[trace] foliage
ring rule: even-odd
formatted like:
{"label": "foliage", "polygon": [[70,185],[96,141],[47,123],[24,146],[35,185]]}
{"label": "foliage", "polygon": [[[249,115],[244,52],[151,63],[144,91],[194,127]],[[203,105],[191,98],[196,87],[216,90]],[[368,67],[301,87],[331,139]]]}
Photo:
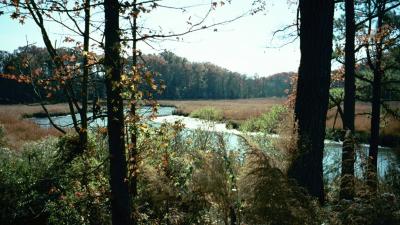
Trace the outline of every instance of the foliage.
{"label": "foliage", "polygon": [[271,158],[263,151],[253,146],[246,156],[244,168],[241,175],[240,186],[244,221],[250,224],[320,224],[320,217],[317,204],[314,200],[305,193],[305,190],[297,186],[279,169],[272,166]]}
{"label": "foliage", "polygon": [[[276,138],[266,135],[258,135],[245,138],[237,149],[230,149],[226,135],[198,130],[187,130],[180,123],[164,124],[154,127],[144,124],[137,124],[140,131],[138,138],[138,194],[134,201],[136,206],[134,212],[138,219],[138,224],[230,224],[234,220],[243,224],[320,224],[324,222],[332,224],[373,224],[380,218],[384,218],[387,224],[396,224],[398,220],[398,204],[397,195],[387,194],[374,198],[363,196],[353,202],[330,202],[328,207],[320,208],[317,203],[287,177],[286,172],[296,145],[296,135],[293,131],[294,118],[289,109],[275,130],[281,138]],[[3,224],[111,224],[110,216],[107,152],[107,144],[103,133],[93,132],[90,136],[90,142],[87,153],[76,155],[78,140],[76,135],[69,134],[59,138],[49,138],[40,142],[30,143],[20,152],[15,152],[5,149],[0,149],[0,219]],[[398,177],[390,175],[392,186],[398,188]]]}
{"label": "foliage", "polygon": [[44,141],[33,143],[26,147],[22,153],[17,153],[7,149],[1,149],[0,156],[1,157],[0,164],[0,205],[1,210],[0,215],[0,219],[3,224],[21,224],[36,221],[42,221],[44,213],[44,206],[46,202],[50,197],[46,194],[50,180],[44,178],[48,175],[53,175],[46,173],[50,172],[51,165],[55,162],[55,139],[51,138]]}
{"label": "foliage", "polygon": [[3,125],[1,123],[0,125],[0,147],[4,146],[6,145],[5,134],[5,129]]}
{"label": "foliage", "polygon": [[220,121],[223,119],[223,115],[222,111],[212,107],[203,107],[205,108],[201,108],[190,113],[190,117],[197,118],[210,121]]}
{"label": "foliage", "polygon": [[69,139],[75,139],[70,136],[65,136],[60,141],[55,138],[50,138],[27,145],[20,154],[6,149],[1,149],[0,176],[0,203],[1,207],[0,214],[2,224],[110,224],[108,200],[108,181],[104,162],[104,149],[98,148],[96,152],[92,147],[87,153],[68,160],[71,162],[65,162],[61,147],[68,152],[68,146],[61,146]]}
{"label": "foliage", "polygon": [[[364,190],[362,194],[359,190],[357,196],[352,200],[342,200],[338,202],[334,202],[327,205],[325,209],[325,223],[335,225],[381,225],[394,225],[400,223],[400,205],[398,195],[388,192],[371,193]],[[365,187],[365,183],[361,184]]]}
{"label": "foliage", "polygon": [[285,106],[279,105],[277,105],[272,107],[270,111],[261,115],[260,117],[256,118],[252,118],[248,120],[247,120],[239,127],[243,131],[254,132],[273,133],[277,133],[278,131],[278,127],[283,120],[287,115],[288,110]]}
{"label": "foliage", "polygon": [[228,219],[230,208],[235,200],[232,189],[236,180],[238,155],[228,151],[223,137],[208,132],[183,130],[181,124],[177,123],[172,125],[163,124],[157,129],[152,128],[147,130],[139,142],[140,155],[139,172],[139,196],[137,200],[138,206],[137,212],[141,224],[152,224],[156,223],[167,224],[219,224]]}

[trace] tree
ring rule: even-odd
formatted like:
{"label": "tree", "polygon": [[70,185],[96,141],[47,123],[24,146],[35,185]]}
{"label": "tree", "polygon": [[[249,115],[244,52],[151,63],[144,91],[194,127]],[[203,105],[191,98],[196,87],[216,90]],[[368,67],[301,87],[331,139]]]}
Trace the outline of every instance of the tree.
{"label": "tree", "polygon": [[323,174],[322,161],[324,145],[326,115],[328,106],[332,47],[333,25],[334,1],[306,0],[300,0],[299,4],[300,16],[300,45],[301,57],[298,77],[295,110],[295,117],[298,128],[298,134],[297,153],[289,170],[289,176],[295,179],[299,184],[307,189],[310,194],[318,198],[321,204],[324,202]]}
{"label": "tree", "polygon": [[[90,37],[91,15],[90,8],[100,4],[97,2],[92,6],[90,0],[82,1],[82,3],[77,2],[72,6],[70,2],[38,1],[30,0],[25,2],[15,1],[4,1],[0,4],[4,6],[15,9],[11,17],[19,20],[22,24],[29,15],[40,30],[45,45],[52,62],[47,69],[48,70],[47,77],[40,76],[43,72],[28,73],[34,90],[41,103],[43,110],[48,114],[44,103],[44,99],[40,90],[42,84],[52,83],[54,87],[47,89],[54,90],[61,89],[69,107],[70,114],[73,120],[73,125],[76,132],[79,136],[80,144],[80,152],[84,152],[87,147],[88,137],[87,133],[89,121],[88,115],[88,92],[92,65],[96,63],[94,59],[94,55],[89,50],[89,40],[94,38]],[[45,24],[48,20],[58,24],[75,34],[82,36],[83,40],[83,46],[80,41],[76,41],[76,49],[56,48],[51,39]],[[84,30],[80,28],[79,14],[82,10],[84,13]],[[62,128],[53,123],[51,117],[48,115],[49,120],[54,127],[63,133],[67,133]],[[62,19],[57,19],[54,14],[58,14],[71,20],[67,22]],[[75,42],[74,39],[66,35],[64,42]],[[33,68],[30,64],[30,70],[37,71],[42,71],[42,67]],[[54,94],[50,92],[48,96]],[[78,114],[79,118],[75,115]]]}
{"label": "tree", "polygon": [[343,128],[349,131],[346,135],[346,140],[343,144],[342,155],[341,186],[340,193],[340,198],[348,199],[352,199],[354,192],[354,156],[354,141],[352,141],[352,137],[354,134],[355,129],[354,125],[355,117],[355,93],[356,89],[355,84],[355,38],[356,28],[354,14],[354,0],[346,0],[345,3],[346,30],[345,51],[345,66],[344,109]]}
{"label": "tree", "polygon": [[113,225],[132,225],[131,218],[130,196],[128,191],[127,164],[125,154],[124,127],[123,101],[122,97],[121,76],[121,63],[120,55],[121,51],[119,27],[119,17],[120,5],[118,0],[104,0],[105,24],[105,55],[104,59],[106,90],[107,88],[107,108],[108,112],[107,116],[108,120],[107,126],[108,132],[108,139],[110,163],[110,176],[112,221]]}
{"label": "tree", "polygon": [[377,180],[377,162],[381,120],[381,113],[382,109],[392,115],[393,117],[398,118],[398,113],[385,103],[382,95],[386,89],[390,90],[391,85],[399,81],[390,74],[397,69],[397,63],[392,60],[391,53],[399,46],[400,36],[400,28],[399,17],[396,13],[396,8],[400,6],[399,1],[389,0],[380,0],[378,1],[365,1],[363,13],[365,18],[358,23],[362,33],[361,38],[361,45],[364,50],[365,56],[362,61],[363,65],[359,76],[357,76],[362,82],[367,84],[366,91],[359,96],[362,100],[371,102],[371,126],[370,147],[368,157],[367,183],[370,187],[372,192],[376,192],[378,183]]}
{"label": "tree", "polygon": [[[368,102],[372,102],[371,122],[371,132],[372,150],[369,156],[369,179],[368,183],[372,185],[372,181],[376,180],[376,166],[377,148],[379,140],[379,128],[381,125],[377,118],[380,118],[382,109],[387,112],[383,115],[397,118],[396,112],[385,101],[391,99],[396,96],[396,88],[392,85],[396,83],[397,79],[392,76],[395,72],[397,65],[392,61],[391,53],[398,45],[398,19],[396,13],[396,9],[400,4],[398,1],[389,0],[381,1],[368,1],[355,1],[356,4],[345,1],[346,31],[346,39],[344,51],[341,46],[341,41],[338,37],[338,45],[336,53],[340,56],[344,53],[345,57],[345,61],[337,59],[340,63],[345,64],[345,94],[344,103],[345,111],[342,117],[344,130],[354,128],[354,100]],[[354,171],[354,162],[353,143],[348,141],[343,145],[342,176],[342,187],[341,198],[346,197],[351,193],[351,180],[347,179]],[[343,36],[343,19],[337,20],[338,34]],[[357,18],[354,18],[354,10],[358,13]],[[355,53],[360,57],[355,60]],[[340,108],[340,101],[336,101],[339,103],[338,108]],[[349,74],[353,74],[356,80]],[[356,85],[352,84],[357,81]]]}

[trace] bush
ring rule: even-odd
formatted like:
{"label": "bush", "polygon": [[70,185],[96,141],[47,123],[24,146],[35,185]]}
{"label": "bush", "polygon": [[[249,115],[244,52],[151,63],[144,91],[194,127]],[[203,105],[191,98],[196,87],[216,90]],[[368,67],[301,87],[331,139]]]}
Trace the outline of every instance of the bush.
{"label": "bush", "polygon": [[5,129],[3,125],[1,123],[0,125],[0,147],[2,147],[6,145],[5,134]]}
{"label": "bush", "polygon": [[241,194],[243,215],[244,222],[247,224],[269,224],[273,225],[310,224],[320,224],[321,217],[319,211],[318,203],[306,194],[305,190],[297,186],[279,169],[271,166],[271,159],[261,150],[254,148],[247,155],[243,171],[241,175],[239,189]]}
{"label": "bush", "polygon": [[340,201],[335,205],[329,207],[333,210],[328,211],[326,219],[327,224],[338,225],[395,225],[400,224],[400,205],[398,197],[396,195],[389,193],[382,193],[375,195],[367,196],[355,198],[353,201],[345,200]]}
{"label": "bush", "polygon": [[240,130],[248,132],[257,132],[272,133],[276,134],[278,132],[278,128],[280,124],[287,115],[288,111],[288,110],[285,106],[279,105],[274,105],[269,112],[263,114],[259,117],[246,120],[240,127]]}
{"label": "bush", "polygon": [[206,108],[201,108],[190,113],[190,117],[202,119],[210,121],[221,121],[223,118],[223,114],[221,110],[216,109],[212,107],[204,107]]}
{"label": "bush", "polygon": [[15,224],[110,224],[108,192],[108,173],[107,164],[102,162],[108,158],[104,156],[105,149],[97,148],[95,152],[92,147],[84,154],[75,157],[66,161],[62,152],[74,145],[66,146],[65,143],[71,143],[70,139],[74,140],[73,136],[67,135],[60,139],[50,138],[37,142],[30,143],[20,152],[15,152],[5,149],[0,149],[0,220],[2,225]]}
{"label": "bush", "polygon": [[178,123],[173,125],[163,124],[158,128],[151,128],[145,133],[140,136],[139,145],[140,152],[139,173],[139,192],[137,200],[138,216],[140,220],[139,224],[226,224],[230,217],[237,213],[237,176],[240,165],[240,154],[236,151],[229,151],[225,145],[226,141],[222,135],[198,130],[194,131],[183,130],[182,126]]}
{"label": "bush", "polygon": [[45,208],[46,202],[55,196],[47,194],[49,186],[52,181],[49,177],[54,177],[50,169],[54,162],[56,139],[50,138],[41,142],[32,143],[28,146],[26,146],[24,151],[20,153],[5,149],[1,149],[0,156],[0,221],[4,224],[44,224],[47,216]]}
{"label": "bush", "polygon": [[196,191],[195,186],[192,181],[193,172],[196,164],[201,163],[197,157],[198,152],[193,149],[191,142],[187,139],[182,139],[181,132],[183,127],[178,123],[173,125],[163,124],[158,128],[151,128],[141,135],[139,139],[139,151],[140,159],[138,171],[138,197],[136,200],[136,213],[139,220],[139,224],[204,224],[204,218],[205,212],[209,206],[203,193]]}

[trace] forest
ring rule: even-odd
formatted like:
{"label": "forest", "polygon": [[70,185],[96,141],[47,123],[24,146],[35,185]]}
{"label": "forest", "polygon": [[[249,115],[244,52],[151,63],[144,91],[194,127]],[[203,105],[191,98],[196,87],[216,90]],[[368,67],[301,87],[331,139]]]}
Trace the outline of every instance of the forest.
{"label": "forest", "polygon": [[[144,55],[142,61],[145,60],[147,66],[152,72],[157,73],[155,81],[162,81],[166,88],[162,93],[157,94],[157,99],[226,99],[249,98],[276,97],[283,97],[289,94],[291,76],[295,74],[290,72],[276,74],[266,77],[250,77],[237,73],[232,72],[228,70],[209,63],[193,63],[182,57],[177,56],[171,52],[163,52],[158,55]],[[21,47],[10,53],[4,51],[0,51],[0,73],[17,76],[28,73],[27,69],[22,67],[21,62],[29,56],[32,66],[40,68],[48,68],[42,72],[44,77],[51,77],[52,69],[54,65],[46,49],[38,47],[34,46]],[[30,84],[21,84],[17,80],[6,77],[1,77],[0,102],[4,104],[27,103],[39,102],[39,100],[35,95]],[[89,90],[88,96],[90,100],[98,98],[105,99],[106,95],[104,81],[104,76],[100,75],[103,68],[99,67],[97,68],[92,68],[93,78],[91,86],[96,87]],[[61,91],[54,91],[52,97],[47,100],[53,102],[62,102],[66,101]],[[79,52],[74,52],[74,49],[59,49],[59,51],[69,52],[69,54],[79,55]],[[130,65],[131,59],[127,57],[127,65]],[[45,93],[44,89],[38,86],[40,92]],[[100,58],[105,56],[96,56]]]}
{"label": "forest", "polygon": [[[5,0],[0,2],[0,21],[21,23],[26,30],[33,25],[40,34],[40,44],[26,42],[12,52],[0,50],[0,225],[44,224],[109,224],[115,225],[164,224],[168,225],[205,224],[241,225],[250,224],[313,224],[400,225],[400,2],[396,0],[308,0],[288,1],[284,7],[295,7],[294,22],[275,31],[272,36],[282,34],[286,44],[298,43],[299,63],[297,72],[284,72],[269,76],[241,74],[209,62],[193,62],[167,49],[158,52],[144,51],[171,41],[183,46],[187,38],[202,32],[220,32],[226,25],[235,24],[247,17],[270,13],[267,0],[251,0],[245,13],[219,21],[211,15],[231,10],[236,1],[191,0],[183,2],[167,0],[87,0],[67,1]],[[173,31],[152,23],[160,9],[183,15],[185,29]],[[62,43],[54,36],[55,26],[61,27]],[[179,16],[160,19],[182,22]],[[205,10],[202,15],[194,11],[198,6]],[[247,40],[239,44],[238,53]]]}

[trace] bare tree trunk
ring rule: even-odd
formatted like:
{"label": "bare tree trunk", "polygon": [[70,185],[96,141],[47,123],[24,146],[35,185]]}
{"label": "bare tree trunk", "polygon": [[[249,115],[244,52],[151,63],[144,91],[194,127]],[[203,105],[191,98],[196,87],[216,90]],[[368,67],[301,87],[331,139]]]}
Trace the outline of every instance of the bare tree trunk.
{"label": "bare tree trunk", "polygon": [[[377,163],[378,151],[380,123],[381,97],[381,82],[384,72],[382,69],[382,54],[383,38],[378,38],[375,44],[375,64],[372,63],[371,54],[370,56],[369,51],[367,56],[369,64],[374,74],[372,86],[372,105],[371,126],[370,149],[369,149],[367,183],[371,189],[372,192],[376,192],[378,183],[377,178]],[[377,6],[377,35],[381,35],[382,31],[383,23],[383,19],[385,11],[386,0],[379,0],[376,2]]]}
{"label": "bare tree trunk", "polygon": [[374,71],[373,89],[372,104],[371,127],[370,147],[369,152],[369,161],[368,168],[369,166],[368,175],[368,184],[373,192],[375,192],[377,188],[377,166],[378,148],[379,140],[380,118],[380,114],[381,102],[380,104],[381,96],[381,83],[382,73],[379,71]]}
{"label": "bare tree trunk", "polygon": [[110,162],[110,176],[111,198],[112,225],[131,225],[131,208],[130,197],[128,189],[127,169],[127,165],[125,153],[124,130],[123,99],[121,95],[122,89],[120,84],[121,80],[120,44],[119,29],[119,14],[120,6],[118,0],[104,0],[105,18],[105,62],[107,99],[108,121],[107,126],[108,130]]}
{"label": "bare tree trunk", "polygon": [[322,164],[324,145],[326,113],[328,108],[331,64],[333,26],[334,0],[323,1],[319,0],[300,0],[300,42],[301,58],[298,78],[295,111],[295,115],[298,126],[298,153],[295,157],[289,171],[289,176],[297,180],[298,184],[306,188],[311,195],[319,198],[320,203],[324,203],[323,170]]}
{"label": "bare tree trunk", "polygon": [[81,129],[79,130],[79,134],[82,150],[86,150],[88,146],[88,131],[87,133],[88,125],[88,120],[87,116],[88,110],[88,93],[89,71],[88,59],[89,47],[90,24],[90,0],[85,0],[85,10],[84,8],[85,15],[85,24],[83,48],[84,53],[83,64],[83,69],[82,86],[81,93],[82,109],[80,114],[81,120]]}
{"label": "bare tree trunk", "polygon": [[345,55],[345,73],[344,106],[344,129],[346,130],[345,141],[343,142],[342,155],[341,180],[340,199],[352,199],[354,195],[354,164],[355,160],[354,149],[354,142],[352,137],[354,134],[355,129],[354,125],[355,115],[355,34],[356,30],[354,12],[354,0],[345,0],[346,26],[346,32]]}
{"label": "bare tree trunk", "polygon": [[[130,112],[130,118],[131,116],[130,125],[131,129],[130,136],[129,160],[130,172],[130,191],[133,203],[137,195],[137,160],[138,156],[137,143],[137,137],[138,131],[137,133],[136,104],[135,93],[131,93]],[[137,72],[139,72],[138,68],[137,49],[137,13],[136,15],[137,9],[137,1],[135,0],[133,2],[133,9],[134,13],[132,27],[132,40],[133,38],[132,47],[132,62],[134,67],[133,76],[135,76]],[[133,224],[137,224],[135,213],[132,213],[132,220]],[[135,212],[135,206],[134,202],[132,206]],[[131,80],[134,81],[134,79]]]}

